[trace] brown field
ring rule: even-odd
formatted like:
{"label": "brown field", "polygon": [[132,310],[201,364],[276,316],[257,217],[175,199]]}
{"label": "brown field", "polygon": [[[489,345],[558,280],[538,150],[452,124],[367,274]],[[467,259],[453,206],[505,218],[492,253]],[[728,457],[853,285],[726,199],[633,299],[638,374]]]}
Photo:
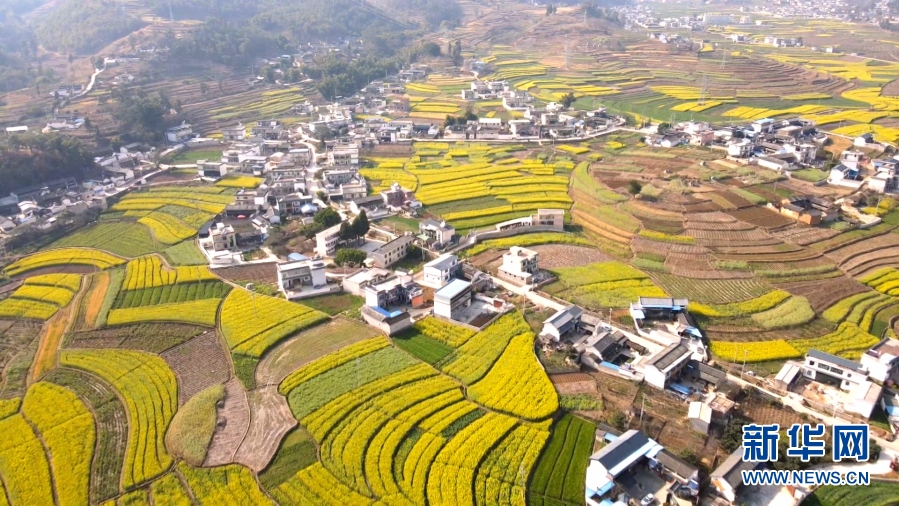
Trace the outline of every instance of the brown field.
{"label": "brown field", "polygon": [[598,250],[581,246],[547,244],[536,246],[529,248],[539,252],[539,264],[541,268],[549,269],[578,266],[607,261],[612,258]]}
{"label": "brown field", "polygon": [[825,282],[817,281],[775,284],[780,288],[784,289],[794,295],[806,297],[817,314],[844,298],[869,290],[867,287],[847,276],[841,276],[837,278],[829,279]]}
{"label": "brown field", "polygon": [[831,238],[839,234],[839,231],[821,227],[813,227],[797,224],[770,232],[771,235],[785,241],[802,246],[806,246],[813,243]]}
{"label": "brown field", "polygon": [[883,256],[894,256],[898,250],[896,236],[893,234],[886,234],[869,238],[827,251],[825,255],[834,261],[842,268],[844,264],[859,265],[852,262],[858,256],[862,256],[869,260],[876,259],[876,254],[873,258],[870,253],[885,250]]}
{"label": "brown field", "polygon": [[245,465],[256,472],[263,470],[271,460],[278,448],[282,438],[290,429],[297,425],[297,421],[291,413],[286,398],[278,393],[276,384],[252,390],[248,394],[251,416],[250,424],[246,436],[234,456],[235,462]]}
{"label": "brown field", "polygon": [[223,278],[233,282],[277,283],[277,275],[274,262],[270,263],[254,264],[213,269],[213,273]]}
{"label": "brown field", "polygon": [[250,411],[246,392],[240,382],[233,377],[225,386],[226,391],[225,396],[224,407],[218,410],[219,425],[211,441],[204,465],[208,467],[223,465],[234,462],[234,457],[250,425]]}
{"label": "brown field", "polygon": [[774,229],[786,226],[794,223],[794,221],[773,211],[760,207],[751,207],[753,208],[742,209],[728,212],[729,215],[747,223],[766,229]]}
{"label": "brown field", "polygon": [[186,401],[198,393],[213,385],[225,383],[231,375],[230,362],[220,340],[215,331],[209,331],[184,343],[169,349],[160,355],[169,365],[176,375],[179,387],[179,404],[183,405]]}

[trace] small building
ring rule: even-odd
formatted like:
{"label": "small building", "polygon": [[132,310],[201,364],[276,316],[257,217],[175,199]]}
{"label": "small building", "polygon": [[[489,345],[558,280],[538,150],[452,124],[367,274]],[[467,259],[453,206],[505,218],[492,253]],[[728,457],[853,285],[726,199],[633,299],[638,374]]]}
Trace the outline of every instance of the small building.
{"label": "small building", "polygon": [[246,138],[246,128],[240,121],[236,125],[222,128],[222,136],[223,140],[230,142],[235,142],[244,141]]}
{"label": "small building", "polygon": [[361,315],[366,323],[391,336],[403,331],[411,327],[413,323],[410,314],[406,311],[388,311],[380,307],[364,306],[361,309]]}
{"label": "small building", "polygon": [[325,266],[322,260],[308,259],[304,260],[286,263],[280,263],[276,266],[279,290],[285,293],[293,291],[303,286],[312,286],[314,289],[326,285]]}
{"label": "small building", "polygon": [[455,228],[449,225],[444,221],[439,222],[435,220],[429,219],[419,223],[419,229],[420,233],[418,237],[426,247],[440,246],[451,243],[455,232]]}
{"label": "small building", "polygon": [[461,272],[462,267],[457,256],[452,254],[445,254],[440,256],[436,259],[426,263],[423,267],[421,284],[425,286],[437,289],[441,288],[447,284]]}
{"label": "small building", "polygon": [[538,271],[539,253],[533,250],[516,246],[512,246],[509,251],[503,255],[502,265],[498,269],[499,276],[512,282],[519,285],[530,285],[533,281],[533,275]]}
{"label": "small building", "polygon": [[416,199],[413,191],[403,187],[397,182],[393,182],[390,189],[381,191],[380,195],[385,206],[395,208],[401,208],[407,205],[411,205]]}
{"label": "small building", "polygon": [[691,357],[692,352],[686,344],[682,343],[678,343],[670,345],[656,354],[647,362],[644,372],[644,378],[647,384],[660,389],[665,389],[672,380],[676,379],[687,365]]}
{"label": "small building", "polygon": [[577,328],[585,311],[577,306],[571,305],[558,311],[551,317],[544,321],[543,328],[541,332],[541,336],[548,336],[554,341],[558,342],[567,334]]}
{"label": "small building", "polygon": [[423,290],[413,282],[412,275],[404,274],[378,283],[369,283],[362,291],[365,298],[365,305],[373,307],[389,308],[401,305],[408,305],[414,308],[421,307],[424,303],[424,297]]}
{"label": "small building", "polygon": [[455,279],[434,293],[434,315],[452,320],[458,320],[460,312],[471,305],[472,293],[471,283],[459,279]]}
{"label": "small building", "polygon": [[615,487],[615,480],[621,475],[650,459],[654,459],[664,449],[661,445],[638,430],[629,430],[616,438],[590,457],[585,480],[585,501],[590,506],[605,506],[612,501],[603,502]]}
{"label": "small building", "polygon": [[237,239],[237,235],[234,229],[231,225],[226,225],[222,223],[217,223],[214,227],[209,230],[209,236],[212,238],[213,250],[217,252],[234,250],[238,248]]}
{"label": "small building", "polygon": [[354,143],[349,145],[335,145],[327,154],[329,164],[333,166],[357,166],[359,163],[359,148]]}
{"label": "small building", "polygon": [[336,250],[339,239],[340,224],[337,224],[316,234],[316,246],[315,250],[317,254],[323,257],[329,257],[333,256]]}
{"label": "small building", "polygon": [[866,368],[859,363],[818,350],[812,349],[807,352],[803,373],[806,378],[824,383],[828,383],[838,387],[842,390],[849,390],[860,383],[867,381],[868,374]]}
{"label": "small building", "polygon": [[688,419],[690,420],[691,426],[694,430],[703,434],[708,434],[709,428],[712,418],[712,411],[709,405],[702,402],[695,401],[690,403],[688,413]]}
{"label": "small building", "polygon": [[727,146],[727,155],[735,158],[747,158],[752,155],[753,144],[748,139],[732,140]]}
{"label": "small building", "polygon": [[259,208],[256,204],[250,203],[236,203],[234,204],[230,204],[225,207],[224,213],[226,217],[234,219],[250,219],[258,212]]}
{"label": "small building", "polygon": [[552,231],[564,231],[564,210],[560,209],[538,209],[537,213],[529,216],[510,220],[496,224],[494,230],[503,231],[518,228],[541,227],[545,227],[545,230]]}
{"label": "small building", "polygon": [[344,278],[342,284],[343,290],[354,295],[360,296],[364,296],[364,290],[367,286],[380,283],[392,276],[392,272],[386,269],[372,268],[364,269]]}
{"label": "small building", "polygon": [[193,136],[192,126],[184,122],[182,124],[177,126],[166,129],[165,134],[166,141],[171,144],[179,144],[190,140]]}
{"label": "small building", "polygon": [[385,269],[390,267],[406,257],[410,247],[414,241],[414,236],[410,234],[406,234],[398,237],[384,244],[369,254],[369,258],[373,259],[373,266],[380,268]]}
{"label": "small building", "polygon": [[742,471],[749,471],[763,468],[766,464],[763,462],[749,462],[743,461],[743,447],[741,446],[724,460],[721,465],[712,472],[710,476],[711,486],[722,496],[733,504],[737,504],[737,497],[739,490],[743,485],[742,476]]}
{"label": "small building", "polygon": [[883,383],[890,379],[899,367],[899,341],[892,339],[883,339],[882,341],[863,354],[860,358],[860,364],[867,369],[870,378]]}

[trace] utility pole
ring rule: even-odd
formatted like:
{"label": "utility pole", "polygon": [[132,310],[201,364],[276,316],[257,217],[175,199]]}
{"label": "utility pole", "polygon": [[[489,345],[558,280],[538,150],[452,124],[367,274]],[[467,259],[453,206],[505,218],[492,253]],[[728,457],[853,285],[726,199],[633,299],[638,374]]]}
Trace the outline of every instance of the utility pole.
{"label": "utility pole", "polygon": [[745,367],[747,357],[748,353],[748,350],[744,349],[744,359],[743,363],[741,367],[741,372],[740,376],[741,380],[743,379],[743,375]]}
{"label": "utility pole", "polygon": [[644,414],[645,402],[645,394],[642,394],[641,408],[640,415],[640,425],[642,429],[642,422]]}

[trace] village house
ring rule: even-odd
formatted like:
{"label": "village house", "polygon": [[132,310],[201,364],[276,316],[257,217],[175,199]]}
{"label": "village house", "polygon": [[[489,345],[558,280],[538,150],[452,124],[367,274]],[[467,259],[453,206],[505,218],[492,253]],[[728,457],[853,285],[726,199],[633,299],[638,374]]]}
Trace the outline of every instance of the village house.
{"label": "village house", "polygon": [[185,122],[177,126],[166,129],[165,134],[166,141],[171,144],[179,144],[187,141],[194,137],[191,125],[190,125]]}
{"label": "village house", "polygon": [[518,285],[530,285],[533,281],[533,275],[537,272],[539,255],[536,251],[530,249],[514,246],[502,256],[502,263],[498,270],[498,276]]}
{"label": "village house", "polygon": [[286,295],[290,292],[296,292],[304,286],[310,286],[314,288],[318,288],[326,285],[325,268],[324,262],[320,260],[311,259],[307,259],[286,263],[280,263],[276,265],[278,285],[279,290]]}
{"label": "village house", "polygon": [[422,271],[422,278],[420,282],[423,286],[437,289],[441,288],[447,284],[461,273],[462,267],[457,256],[452,254],[444,254],[424,265]]}
{"label": "village house", "polygon": [[236,125],[222,128],[222,137],[224,141],[231,142],[238,142],[246,140],[246,128],[240,121]]}
{"label": "village house", "polygon": [[411,234],[407,234],[398,237],[382,245],[370,253],[369,257],[375,267],[385,269],[390,267],[406,257],[410,248],[414,241],[414,236]]}
{"label": "village house", "polygon": [[343,290],[357,296],[364,296],[364,290],[367,286],[380,283],[390,278],[394,275],[390,270],[375,268],[364,268],[343,279],[342,284]]}
{"label": "village house", "polygon": [[359,148],[354,145],[336,145],[331,149],[329,150],[327,155],[328,159],[328,164],[334,166],[359,166]]}
{"label": "village house", "polygon": [[460,279],[454,279],[434,293],[434,314],[439,317],[457,321],[460,320],[460,313],[471,305],[472,297],[473,293],[471,283]]}
{"label": "village house", "polygon": [[317,254],[323,257],[329,257],[333,256],[336,250],[339,239],[340,224],[337,224],[316,234],[316,246],[315,250]]}
{"label": "village house", "polygon": [[455,232],[455,228],[443,221],[439,222],[430,218],[419,223],[419,229],[420,233],[418,237],[424,246],[430,248],[439,248],[452,242]]}
{"label": "village house", "polygon": [[280,121],[276,120],[257,120],[251,130],[251,135],[266,140],[277,140],[287,133],[284,129]]}

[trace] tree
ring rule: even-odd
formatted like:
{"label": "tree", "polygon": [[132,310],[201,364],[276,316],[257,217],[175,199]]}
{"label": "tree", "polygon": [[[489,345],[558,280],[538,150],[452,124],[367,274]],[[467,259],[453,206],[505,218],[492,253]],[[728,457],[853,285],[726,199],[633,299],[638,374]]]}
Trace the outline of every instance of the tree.
{"label": "tree", "polygon": [[339,239],[345,241],[349,241],[357,237],[355,233],[352,225],[348,222],[345,221],[340,224],[339,235]]}
{"label": "tree", "polygon": [[554,13],[554,9],[552,4],[547,4],[546,9],[546,16],[552,15]]}
{"label": "tree", "polygon": [[334,259],[336,264],[340,266],[361,266],[367,257],[366,252],[357,249],[345,248],[337,251]]}
{"label": "tree", "polygon": [[209,90],[208,86],[205,82],[201,82],[200,85],[200,92],[204,97],[208,94]]}
{"label": "tree", "polygon": [[658,132],[662,132],[667,130],[671,127],[670,123],[664,122],[663,122],[658,125]]}
{"label": "tree", "polygon": [[741,446],[743,437],[742,426],[749,422],[743,418],[735,417],[731,421],[725,428],[720,441],[720,445],[723,450],[729,453],[731,453]]}
{"label": "tree", "polygon": [[627,184],[627,191],[632,195],[636,195],[641,192],[642,188],[641,184],[635,180],[630,180]]}
{"label": "tree", "polygon": [[441,56],[442,52],[440,46],[433,42],[427,42],[422,47],[422,52],[427,55],[433,57],[437,57]]}
{"label": "tree", "polygon": [[570,92],[563,96],[561,100],[562,104],[566,109],[571,107],[571,106],[576,100],[576,99],[575,95],[571,92]]}
{"label": "tree", "polygon": [[367,216],[366,211],[363,209],[353,222],[352,227],[354,233],[356,237],[363,237],[367,234],[370,229],[370,225]]}
{"label": "tree", "polygon": [[340,215],[334,210],[330,208],[324,208],[315,215],[313,219],[314,223],[321,225],[324,228],[329,228],[342,222]]}

